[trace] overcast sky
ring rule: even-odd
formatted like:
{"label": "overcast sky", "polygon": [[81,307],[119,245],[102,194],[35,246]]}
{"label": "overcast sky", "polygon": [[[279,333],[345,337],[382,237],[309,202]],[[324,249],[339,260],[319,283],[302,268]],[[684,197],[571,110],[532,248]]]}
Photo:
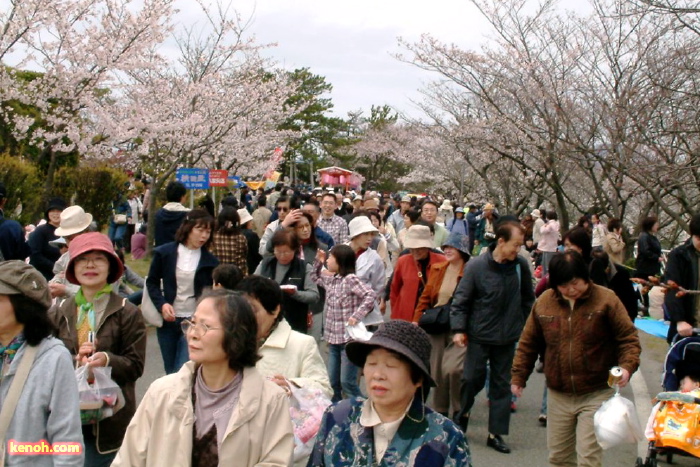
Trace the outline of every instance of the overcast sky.
{"label": "overcast sky", "polygon": [[[277,46],[268,52],[283,68],[290,69],[308,67],[314,73],[324,76],[327,82],[333,85],[332,99],[336,116],[345,117],[348,111],[362,110],[368,115],[371,105],[390,105],[413,116],[418,116],[419,112],[411,102],[422,98],[418,90],[435,76],[394,58],[394,54],[402,51],[396,38],[401,37],[411,42],[417,41],[422,33],[430,33],[444,42],[457,44],[464,48],[477,49],[489,31],[487,23],[469,0],[356,0],[349,2],[330,0],[234,0],[233,4],[244,18],[252,18],[250,30],[261,43],[276,42]],[[193,17],[183,8],[187,18]]]}

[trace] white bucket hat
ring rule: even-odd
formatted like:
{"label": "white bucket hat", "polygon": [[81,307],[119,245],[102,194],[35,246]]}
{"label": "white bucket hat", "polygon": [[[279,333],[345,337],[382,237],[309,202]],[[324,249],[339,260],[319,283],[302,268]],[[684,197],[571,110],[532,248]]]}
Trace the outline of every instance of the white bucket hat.
{"label": "white bucket hat", "polygon": [[252,215],[250,214],[246,208],[242,208],[237,210],[240,220],[240,225],[243,226],[253,219]]}
{"label": "white bucket hat", "polygon": [[534,209],[531,213],[532,216],[536,218],[540,218],[541,217],[541,213],[539,209]]}
{"label": "white bucket hat", "polygon": [[408,228],[404,243],[405,248],[413,249],[418,248],[434,248],[434,243],[431,237],[430,229],[428,226],[420,225],[414,225]]}
{"label": "white bucket hat", "polygon": [[63,237],[74,235],[86,231],[89,227],[93,220],[93,216],[90,214],[85,212],[82,207],[75,205],[67,208],[62,211],[60,217],[60,226],[55,231],[55,235]]}
{"label": "white bucket hat", "polygon": [[349,234],[350,240],[361,234],[369,232],[378,232],[378,229],[372,225],[371,221],[367,216],[362,215],[355,218],[350,221],[349,226]]}

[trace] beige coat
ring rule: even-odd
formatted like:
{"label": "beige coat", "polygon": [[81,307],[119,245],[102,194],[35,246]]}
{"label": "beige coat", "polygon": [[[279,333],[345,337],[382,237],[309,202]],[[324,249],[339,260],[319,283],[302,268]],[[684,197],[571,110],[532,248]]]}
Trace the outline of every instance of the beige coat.
{"label": "beige coat", "polygon": [[604,251],[608,254],[610,260],[618,264],[624,264],[625,244],[621,236],[613,232],[608,232],[605,237],[604,247]]}
{"label": "beige coat", "polygon": [[293,330],[286,320],[282,319],[275,330],[269,336],[258,351],[262,358],[256,365],[257,369],[266,377],[272,377],[280,374],[300,387],[322,390],[330,399],[332,392],[327,371],[315,340],[312,336],[306,335]]}
{"label": "beige coat", "polygon": [[[194,421],[194,412],[191,395],[196,364],[188,361],[179,372],[158,379],[149,387],[128,428],[121,448],[112,466],[166,466],[171,467],[191,465],[191,456]],[[234,411],[219,450],[219,465],[273,467],[287,467],[291,462],[294,445],[288,399],[283,390],[263,377],[256,369],[251,367],[244,370],[239,402]]]}

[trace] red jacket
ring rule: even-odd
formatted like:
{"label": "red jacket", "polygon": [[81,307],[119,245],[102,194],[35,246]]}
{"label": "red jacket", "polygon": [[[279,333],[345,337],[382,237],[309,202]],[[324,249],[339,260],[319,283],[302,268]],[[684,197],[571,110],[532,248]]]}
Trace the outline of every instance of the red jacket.
{"label": "red jacket", "polygon": [[[426,285],[429,277],[420,278],[418,266],[415,260],[411,254],[406,254],[399,258],[395,267],[390,293],[391,311],[391,318],[408,321],[412,321],[418,300],[418,291],[422,280]],[[438,263],[445,261],[445,256],[431,251],[427,272],[428,277],[431,273],[431,266]]]}

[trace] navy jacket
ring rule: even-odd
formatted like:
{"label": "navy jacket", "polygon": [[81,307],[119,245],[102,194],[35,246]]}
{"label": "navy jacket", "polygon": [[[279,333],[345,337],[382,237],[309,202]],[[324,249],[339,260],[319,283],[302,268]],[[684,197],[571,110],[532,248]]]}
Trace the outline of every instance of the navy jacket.
{"label": "navy jacket", "polygon": [[331,235],[324,231],[324,230],[317,226],[314,230],[315,235],[318,241],[326,245],[329,251],[335,244],[335,243]]}
{"label": "navy jacket", "polygon": [[[177,291],[176,271],[178,242],[172,242],[153,249],[153,257],[146,282],[146,286],[150,297],[157,310],[161,311],[163,305],[167,303],[172,305],[176,297]],[[197,298],[201,295],[204,288],[213,286],[212,271],[219,263],[216,257],[203,248],[201,252],[201,257],[196,270],[194,282],[195,294]],[[163,282],[163,288],[161,291],[161,278]]]}
{"label": "navy jacket", "polygon": [[156,213],[154,217],[154,226],[155,232],[154,236],[155,246],[158,247],[174,241],[176,232],[182,223],[188,212],[183,210],[169,210],[161,207]]}
{"label": "navy jacket", "polygon": [[5,218],[1,209],[0,211],[0,251],[5,260],[25,260],[30,254],[30,250],[25,238],[24,230],[21,225],[17,221]]}

